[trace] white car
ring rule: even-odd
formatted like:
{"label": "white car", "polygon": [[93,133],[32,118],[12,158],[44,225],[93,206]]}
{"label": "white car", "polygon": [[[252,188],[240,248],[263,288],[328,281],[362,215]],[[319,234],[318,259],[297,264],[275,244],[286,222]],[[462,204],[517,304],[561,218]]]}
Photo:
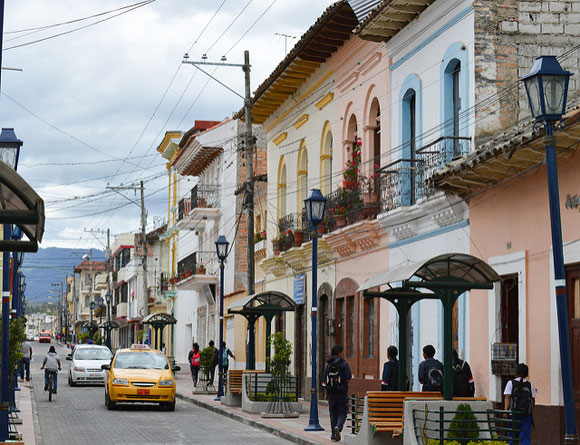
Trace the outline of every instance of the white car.
{"label": "white car", "polygon": [[110,364],[113,355],[108,347],[104,346],[88,344],[83,344],[75,347],[73,352],[65,358],[70,362],[70,366],[68,378],[68,382],[70,386],[74,386],[79,383],[96,384],[104,384],[106,376],[105,371],[100,368],[105,364]]}

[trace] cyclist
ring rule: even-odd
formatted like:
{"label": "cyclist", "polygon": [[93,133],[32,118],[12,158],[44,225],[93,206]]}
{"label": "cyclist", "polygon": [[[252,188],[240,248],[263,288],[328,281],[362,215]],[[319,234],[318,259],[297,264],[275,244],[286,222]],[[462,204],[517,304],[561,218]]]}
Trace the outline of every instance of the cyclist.
{"label": "cyclist", "polygon": [[44,358],[41,368],[41,370],[45,369],[45,381],[44,390],[47,391],[49,382],[49,375],[52,373],[54,376],[54,386],[53,391],[55,395],[57,392],[57,377],[58,373],[61,369],[61,365],[60,358],[57,353],[54,346],[50,346],[49,351]]}

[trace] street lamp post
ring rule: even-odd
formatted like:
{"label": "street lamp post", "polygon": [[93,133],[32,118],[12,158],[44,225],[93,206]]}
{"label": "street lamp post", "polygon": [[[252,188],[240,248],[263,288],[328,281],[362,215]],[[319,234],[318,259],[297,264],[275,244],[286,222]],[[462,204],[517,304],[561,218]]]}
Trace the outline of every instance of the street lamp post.
{"label": "street lamp post", "polygon": [[[99,309],[99,329],[101,329],[100,327],[102,323],[102,316],[103,310],[105,307],[105,305],[103,297],[99,297],[99,301],[98,305]],[[103,345],[102,344],[102,339],[100,331],[99,332],[99,344]]]}
{"label": "street lamp post", "polygon": [[327,201],[319,189],[312,189],[307,197],[304,201],[306,210],[306,217],[312,226],[312,304],[311,315],[312,343],[311,348],[312,376],[310,414],[309,424],[304,431],[324,431],[319,422],[317,391],[317,301],[317,234],[317,225],[322,222],[324,215]]}
{"label": "street lamp post", "polygon": [[224,293],[224,264],[229,252],[228,251],[229,244],[224,235],[220,235],[215,242],[217,255],[220,262],[220,298],[219,333],[219,360],[218,364],[219,368],[218,389],[217,397],[214,399],[219,402],[224,394],[223,387],[223,356],[224,352],[223,345],[223,315]]}
{"label": "street lamp post", "polygon": [[89,305],[90,311],[90,319],[89,334],[91,339],[92,339],[93,333],[93,312],[95,308],[95,303],[94,301],[90,301]]}
{"label": "street lamp post", "polygon": [[571,73],[562,69],[555,56],[540,56],[535,61],[529,74],[520,79],[524,82],[530,107],[537,125],[542,125],[545,129],[544,144],[545,148],[552,242],[556,304],[558,320],[558,327],[564,406],[566,432],[564,440],[565,444],[579,444],[579,438],[576,430],[576,426],[569,332],[565,272],[563,250],[556,151],[556,138],[554,134],[554,122],[562,122],[562,117],[565,112],[569,79]]}
{"label": "street lamp post", "polygon": [[111,348],[111,293],[107,292],[105,296],[106,297],[107,309],[107,326],[108,324],[107,333],[107,346],[110,350]]}
{"label": "street lamp post", "polygon": [[[0,441],[6,441],[9,437],[9,415],[8,411],[9,393],[9,326],[10,304],[10,252],[5,251],[3,254],[2,285],[2,342],[1,365],[0,418]],[[24,143],[16,137],[13,129],[3,128],[0,134],[0,160],[4,162],[16,170],[17,168],[20,149]],[[11,224],[3,224],[3,240],[10,240],[11,236]],[[2,0],[0,10],[2,14],[2,20],[0,20],[0,28],[3,28],[3,15],[4,3]]]}

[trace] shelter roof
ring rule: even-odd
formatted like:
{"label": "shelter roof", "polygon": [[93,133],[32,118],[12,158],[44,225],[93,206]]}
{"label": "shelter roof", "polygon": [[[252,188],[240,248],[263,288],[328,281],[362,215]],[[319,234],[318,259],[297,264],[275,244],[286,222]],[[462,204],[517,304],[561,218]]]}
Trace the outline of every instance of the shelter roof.
{"label": "shelter roof", "polygon": [[393,268],[368,279],[359,287],[358,291],[363,291],[386,285],[390,288],[398,288],[401,282],[411,283],[417,281],[428,282],[432,283],[449,278],[477,285],[501,280],[499,276],[485,261],[471,255],[462,253],[448,253],[425,260],[414,262]]}
{"label": "shelter roof", "polygon": [[[534,120],[528,118],[503,131],[481,145],[475,150],[457,159],[453,160],[431,176],[427,181],[439,189],[462,195],[496,184],[544,162],[545,156],[543,137],[546,130],[534,128]],[[580,99],[577,95],[571,102],[575,104],[564,117],[566,125],[564,129],[555,132],[556,136],[558,157],[568,158],[576,152],[580,138]]]}
{"label": "shelter roof", "polygon": [[[268,77],[254,92],[252,114],[253,123],[262,124],[271,114],[300,88],[310,77],[343,43],[349,39],[355,26],[359,23],[355,14],[346,0],[340,0],[329,6],[316,21],[302,36],[293,48]],[[243,118],[245,110],[241,109],[236,115],[235,118]]]}
{"label": "shelter roof", "polygon": [[7,164],[0,161],[0,223],[16,224],[24,233],[29,240],[8,240],[0,241],[0,250],[36,252],[43,236],[45,219],[44,202],[31,186],[14,170]]}
{"label": "shelter roof", "polygon": [[177,322],[176,318],[172,315],[168,313],[152,313],[143,318],[141,321],[142,324],[149,324],[155,326],[155,325],[162,326],[173,324]]}
{"label": "shelter roof", "polygon": [[244,297],[234,302],[227,308],[229,313],[236,313],[241,314],[250,313],[254,313],[258,314],[267,312],[278,311],[294,311],[296,307],[296,302],[287,295],[281,292],[275,291],[267,291]]}

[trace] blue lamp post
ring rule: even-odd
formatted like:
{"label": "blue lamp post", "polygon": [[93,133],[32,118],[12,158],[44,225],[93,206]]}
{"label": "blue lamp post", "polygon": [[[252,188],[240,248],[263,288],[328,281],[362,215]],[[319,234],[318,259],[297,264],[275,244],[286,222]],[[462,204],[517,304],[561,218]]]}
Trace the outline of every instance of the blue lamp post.
{"label": "blue lamp post", "polygon": [[[110,292],[107,292],[105,296],[106,297],[107,307],[107,340],[106,338],[107,343],[107,347],[111,350],[111,329],[112,331],[111,322],[111,310],[112,296]],[[74,289],[73,291],[73,296],[74,294]]]}
{"label": "blue lamp post", "polygon": [[566,432],[564,440],[566,444],[578,444],[578,436],[576,426],[569,332],[565,274],[562,237],[556,150],[556,138],[554,134],[554,122],[561,121],[566,108],[567,94],[569,79],[572,74],[568,71],[563,70],[555,56],[540,56],[535,61],[530,72],[520,80],[524,82],[530,107],[537,124],[542,125],[545,129],[544,143],[545,149],[551,226],[555,287],[563,391]]}
{"label": "blue lamp post", "polygon": [[312,189],[306,199],[304,200],[307,220],[311,223],[313,232],[312,237],[312,307],[311,311],[312,337],[312,344],[311,348],[312,354],[311,360],[312,364],[312,376],[310,414],[309,424],[304,431],[323,431],[324,429],[320,426],[318,413],[317,384],[316,378],[317,374],[317,227],[323,220],[327,201],[319,189]]}
{"label": "blue lamp post", "polygon": [[[8,413],[9,391],[9,326],[10,304],[10,252],[3,252],[3,257],[2,304],[2,342],[1,375],[0,412],[0,441],[6,441],[9,437],[9,417]],[[4,162],[16,170],[21,146],[23,142],[17,138],[12,128],[3,128],[0,134],[0,161]],[[4,224],[3,229],[3,240],[11,240],[11,224]],[[3,14],[3,1],[0,10]],[[0,20],[0,29],[2,26],[3,20]]]}
{"label": "blue lamp post", "polygon": [[224,351],[223,346],[223,315],[224,293],[224,264],[229,252],[228,251],[229,243],[224,235],[220,235],[215,242],[217,255],[220,262],[220,301],[219,308],[220,312],[219,319],[219,360],[218,364],[219,368],[218,387],[218,392],[215,401],[220,401],[222,396],[224,395],[223,386],[223,355]]}

